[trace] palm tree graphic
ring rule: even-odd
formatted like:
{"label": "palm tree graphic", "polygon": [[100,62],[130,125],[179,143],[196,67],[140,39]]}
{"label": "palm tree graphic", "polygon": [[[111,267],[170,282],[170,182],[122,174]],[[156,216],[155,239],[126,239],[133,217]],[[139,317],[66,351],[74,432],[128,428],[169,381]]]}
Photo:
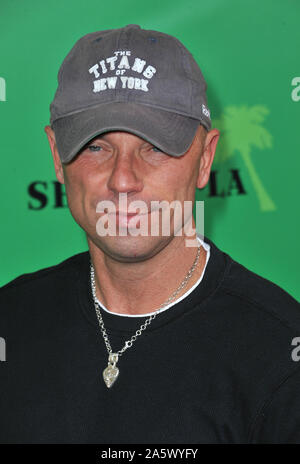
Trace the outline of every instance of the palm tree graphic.
{"label": "palm tree graphic", "polygon": [[276,206],[265,189],[257,173],[251,158],[250,153],[252,147],[263,149],[272,147],[272,135],[261,125],[270,111],[263,105],[255,105],[251,107],[244,105],[242,106],[229,106],[225,108],[224,112],[219,119],[213,119],[213,126],[219,129],[221,134],[218,146],[217,157],[217,162],[223,162],[233,156],[236,149],[240,153],[247,169],[259,202],[261,211],[272,211],[276,209]]}

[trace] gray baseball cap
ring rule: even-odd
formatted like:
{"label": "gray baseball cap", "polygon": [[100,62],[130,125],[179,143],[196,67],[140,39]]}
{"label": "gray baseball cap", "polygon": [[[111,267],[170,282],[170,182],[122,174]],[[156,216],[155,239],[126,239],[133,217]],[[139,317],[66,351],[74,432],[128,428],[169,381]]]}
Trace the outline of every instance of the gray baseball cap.
{"label": "gray baseball cap", "polygon": [[212,127],[206,97],[206,82],[198,65],[191,54],[177,38],[161,32],[142,29],[139,25],[131,24],[122,28],[89,33],[78,40],[63,61],[58,73],[58,87],[50,107],[50,123],[55,135],[58,152],[63,163],[69,163],[76,155],[91,139],[105,132],[118,130],[130,132],[144,139],[166,153],[177,157],[183,155],[191,145],[200,123],[208,130]]}

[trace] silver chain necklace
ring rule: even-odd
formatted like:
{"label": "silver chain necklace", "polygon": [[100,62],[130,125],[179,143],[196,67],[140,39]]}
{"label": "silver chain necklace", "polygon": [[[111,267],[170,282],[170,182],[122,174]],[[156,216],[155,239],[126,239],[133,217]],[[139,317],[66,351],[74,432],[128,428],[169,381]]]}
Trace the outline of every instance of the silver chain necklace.
{"label": "silver chain necklace", "polygon": [[153,320],[161,309],[166,306],[175,299],[179,292],[184,288],[191,277],[198,263],[201,249],[201,245],[198,244],[197,254],[193,264],[186,276],[174,293],[145,321],[131,338],[132,339],[126,341],[122,349],[115,353],[112,350],[104,325],[99,305],[96,299],[96,289],[94,268],[92,263],[90,260],[90,274],[92,293],[95,309],[99,324],[105,343],[108,353],[108,365],[103,372],[103,378],[106,385],[109,389],[113,385],[119,374],[119,370],[116,364],[119,358],[127,349],[131,347],[136,338],[141,335],[141,334]]}

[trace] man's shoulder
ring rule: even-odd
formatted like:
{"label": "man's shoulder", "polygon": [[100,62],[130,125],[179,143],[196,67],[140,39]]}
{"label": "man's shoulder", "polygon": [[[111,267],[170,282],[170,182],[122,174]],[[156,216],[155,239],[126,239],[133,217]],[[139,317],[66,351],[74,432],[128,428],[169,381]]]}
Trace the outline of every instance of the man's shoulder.
{"label": "man's shoulder", "polygon": [[28,293],[35,289],[44,287],[48,288],[52,281],[54,285],[61,280],[68,276],[73,272],[77,272],[81,267],[85,263],[89,260],[89,251],[85,251],[73,255],[54,265],[49,266],[30,273],[25,273],[15,278],[1,287],[0,288],[0,301],[7,298],[11,295],[24,294]]}
{"label": "man's shoulder", "polygon": [[236,307],[250,307],[264,313],[268,319],[272,318],[293,329],[300,327],[300,304],[293,296],[277,284],[251,270],[225,253],[227,257],[228,263],[227,269],[222,282],[221,287],[223,293],[236,302]]}

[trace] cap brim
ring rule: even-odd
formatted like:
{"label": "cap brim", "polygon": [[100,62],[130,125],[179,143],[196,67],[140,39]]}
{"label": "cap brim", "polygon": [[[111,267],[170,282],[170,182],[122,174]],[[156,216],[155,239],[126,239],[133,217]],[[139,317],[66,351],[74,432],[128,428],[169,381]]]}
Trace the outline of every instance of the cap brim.
{"label": "cap brim", "polygon": [[76,112],[56,120],[52,124],[55,135],[58,152],[63,163],[69,163],[84,146],[88,142],[95,137],[105,132],[118,130],[132,133],[146,140],[167,154],[178,157],[183,155],[191,146],[197,130],[201,121],[186,116],[145,105],[128,102],[115,102],[111,103],[103,104]]}

